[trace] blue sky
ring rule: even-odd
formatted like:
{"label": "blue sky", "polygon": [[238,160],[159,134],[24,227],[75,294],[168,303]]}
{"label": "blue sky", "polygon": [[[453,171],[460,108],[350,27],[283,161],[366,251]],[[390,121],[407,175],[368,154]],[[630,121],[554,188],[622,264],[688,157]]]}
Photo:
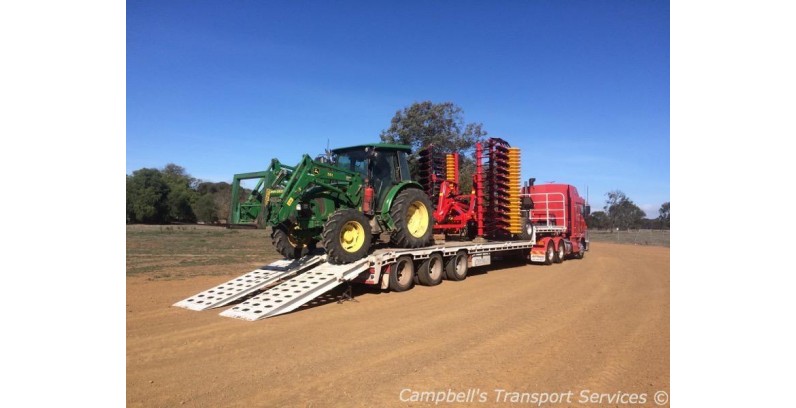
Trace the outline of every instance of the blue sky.
{"label": "blue sky", "polygon": [[396,1],[392,2],[218,1],[127,1],[127,174],[144,167],[161,167],[171,162],[184,166],[192,176],[209,181],[230,181],[234,173],[264,170],[273,156],[287,163],[297,162],[302,153],[320,154],[330,139],[333,147],[376,141],[396,111],[416,101],[453,102],[462,107],[466,122],[481,122],[491,136],[497,136],[522,149],[523,178],[571,183],[584,193],[588,185],[593,209],[602,208],[605,191],[621,189],[653,218],[662,202],[669,201],[669,2],[659,1]]}

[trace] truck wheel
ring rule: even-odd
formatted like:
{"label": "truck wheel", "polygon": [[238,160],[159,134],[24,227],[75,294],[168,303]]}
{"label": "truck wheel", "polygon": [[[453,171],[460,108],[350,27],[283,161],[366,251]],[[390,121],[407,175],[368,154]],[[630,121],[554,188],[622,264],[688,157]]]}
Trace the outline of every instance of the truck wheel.
{"label": "truck wheel", "polygon": [[583,259],[585,255],[585,243],[584,241],[580,241],[579,246],[579,251],[575,254],[575,258],[578,259]]}
{"label": "truck wheel", "polygon": [[444,264],[442,255],[438,253],[434,253],[427,259],[423,261],[418,269],[417,274],[418,279],[421,284],[427,286],[433,286],[438,284],[442,281],[444,272]]}
{"label": "truck wheel", "polygon": [[405,291],[411,288],[414,282],[414,264],[411,256],[400,256],[394,265],[389,277],[389,287],[392,291],[399,292]]}
{"label": "truck wheel", "polygon": [[468,267],[468,259],[467,252],[462,250],[458,252],[448,260],[445,266],[445,275],[448,280],[457,281],[462,281],[467,277]]}
{"label": "truck wheel", "polygon": [[304,246],[297,243],[291,236],[288,231],[288,225],[281,224],[273,227],[271,236],[273,245],[280,254],[286,258],[291,259],[299,259],[304,253]]}
{"label": "truck wheel", "polygon": [[327,260],[333,264],[347,264],[358,260],[366,256],[370,248],[372,237],[372,233],[368,219],[364,214],[354,209],[340,209],[333,213],[326,222],[322,235],[322,242],[327,254]]}
{"label": "truck wheel", "polygon": [[550,265],[554,262],[555,254],[554,245],[552,240],[548,242],[547,247],[545,253],[545,259],[544,264],[546,265]]}
{"label": "truck wheel", "polygon": [[565,255],[565,244],[564,240],[560,240],[558,244],[558,249],[555,254],[553,261],[556,263],[561,263],[564,261]]}
{"label": "truck wheel", "polygon": [[395,245],[402,248],[419,248],[427,245],[432,234],[433,225],[432,208],[430,201],[427,195],[419,189],[413,188],[407,188],[399,193],[393,202],[390,210],[390,214],[395,224],[395,229],[391,235],[391,242]]}

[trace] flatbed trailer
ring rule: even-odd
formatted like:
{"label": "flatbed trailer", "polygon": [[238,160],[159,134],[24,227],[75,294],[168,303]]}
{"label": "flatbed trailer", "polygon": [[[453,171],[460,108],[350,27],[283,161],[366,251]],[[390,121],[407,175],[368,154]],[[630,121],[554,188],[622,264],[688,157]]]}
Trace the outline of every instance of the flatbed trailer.
{"label": "flatbed trailer", "polygon": [[349,264],[337,265],[327,262],[325,254],[320,250],[296,260],[279,260],[180,301],[172,305],[191,310],[207,310],[235,304],[230,308],[220,313],[221,316],[253,321],[288,313],[345,283],[359,283],[369,285],[377,285],[383,290],[401,291],[411,288],[417,275],[419,284],[430,286],[439,284],[444,277],[456,281],[466,279],[469,268],[490,265],[494,254],[508,255],[512,250],[526,258],[537,240],[533,236],[531,240],[513,241],[457,241],[414,249],[392,248],[378,249],[365,258]]}

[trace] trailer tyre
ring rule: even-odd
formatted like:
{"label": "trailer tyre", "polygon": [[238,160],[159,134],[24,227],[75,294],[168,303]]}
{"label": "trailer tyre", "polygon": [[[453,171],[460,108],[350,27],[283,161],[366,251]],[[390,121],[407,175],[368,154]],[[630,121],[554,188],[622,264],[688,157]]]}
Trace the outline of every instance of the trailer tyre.
{"label": "trailer tyre", "polygon": [[392,267],[393,269],[390,274],[389,279],[389,287],[392,291],[399,292],[405,291],[409,289],[413,286],[415,273],[413,260],[411,256],[401,256]]}
{"label": "trailer tyre", "polygon": [[447,260],[445,267],[446,279],[454,281],[461,281],[466,279],[468,270],[468,257],[467,252],[462,250],[458,252]]}
{"label": "trailer tyre", "polygon": [[545,259],[544,264],[547,265],[551,265],[554,261],[555,255],[555,251],[553,241],[548,241],[547,247],[545,251]]}
{"label": "trailer tyre", "polygon": [[444,264],[442,255],[438,253],[430,254],[430,257],[422,262],[417,272],[417,276],[420,283],[425,286],[434,286],[442,282],[444,271]]}
{"label": "trailer tyre", "polygon": [[391,242],[395,245],[402,248],[419,248],[427,245],[432,235],[433,225],[432,207],[428,196],[421,190],[414,188],[407,188],[400,192],[394,200],[390,209],[390,215],[395,224],[395,229],[391,235]]}
{"label": "trailer tyre", "polygon": [[328,261],[333,264],[345,264],[354,262],[366,256],[371,246],[372,234],[368,218],[361,212],[354,209],[341,209],[334,212],[327,220],[322,235],[322,242],[326,252]]}
{"label": "trailer tyre", "polygon": [[303,245],[299,244],[290,236],[288,226],[283,224],[273,227],[271,235],[273,245],[278,252],[286,258],[291,259],[297,259],[304,255],[305,251]]}
{"label": "trailer tyre", "polygon": [[565,255],[565,244],[564,240],[560,240],[558,244],[558,247],[556,252],[555,253],[553,261],[556,263],[561,263],[564,261]]}

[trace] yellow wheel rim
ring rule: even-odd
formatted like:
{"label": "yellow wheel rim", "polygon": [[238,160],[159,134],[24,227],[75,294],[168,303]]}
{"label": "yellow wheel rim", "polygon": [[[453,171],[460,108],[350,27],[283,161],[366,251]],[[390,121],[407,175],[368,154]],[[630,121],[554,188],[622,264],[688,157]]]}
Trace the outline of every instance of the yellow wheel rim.
{"label": "yellow wheel rim", "polygon": [[290,245],[295,248],[298,244],[294,238],[291,234],[287,234],[287,239]]}
{"label": "yellow wheel rim", "polygon": [[411,235],[417,238],[423,237],[428,229],[429,225],[429,213],[427,208],[422,201],[413,201],[408,209],[407,218],[407,228]]}
{"label": "yellow wheel rim", "polygon": [[340,244],[345,251],[352,253],[357,251],[362,248],[365,240],[365,231],[363,226],[359,223],[355,221],[348,221],[342,228],[340,236]]}

